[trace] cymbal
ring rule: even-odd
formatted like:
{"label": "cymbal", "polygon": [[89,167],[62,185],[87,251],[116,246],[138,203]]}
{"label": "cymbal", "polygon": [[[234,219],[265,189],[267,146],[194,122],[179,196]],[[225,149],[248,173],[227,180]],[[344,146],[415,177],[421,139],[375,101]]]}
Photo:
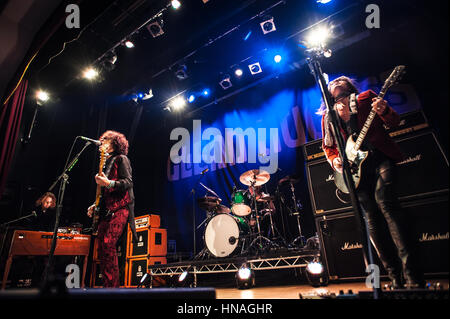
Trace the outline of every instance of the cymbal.
{"label": "cymbal", "polygon": [[289,182],[294,184],[299,182],[300,180],[300,178],[297,178],[292,175],[288,175],[286,176],[279,181],[278,184],[283,184],[281,183]]}
{"label": "cymbal", "polygon": [[205,196],[197,199],[197,202],[200,208],[205,210],[210,211],[215,207],[219,205],[220,205],[221,199],[216,197],[210,196]]}
{"label": "cymbal", "polygon": [[260,186],[268,182],[270,178],[270,174],[266,171],[257,169],[255,169],[247,171],[240,175],[240,182],[245,185],[250,186]]}
{"label": "cymbal", "polygon": [[272,201],[276,198],[275,197],[265,193],[264,193],[258,198],[257,199],[258,202],[263,202]]}

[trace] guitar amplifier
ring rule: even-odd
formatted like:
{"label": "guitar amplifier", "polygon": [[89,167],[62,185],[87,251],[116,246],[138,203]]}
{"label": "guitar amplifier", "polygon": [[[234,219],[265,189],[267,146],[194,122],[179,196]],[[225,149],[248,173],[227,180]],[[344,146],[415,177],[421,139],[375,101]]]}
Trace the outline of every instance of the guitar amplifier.
{"label": "guitar amplifier", "polygon": [[153,265],[163,264],[167,264],[167,260],[166,257],[147,257],[145,258],[132,258],[127,260],[127,264],[126,268],[127,274],[127,278],[125,286],[128,288],[134,288],[138,286],[142,278],[147,272],[148,266]]}
{"label": "guitar amplifier", "polygon": [[132,234],[129,230],[128,237],[127,258],[145,257],[152,256],[166,256],[167,252],[167,230],[159,228],[140,228],[137,232],[138,241],[134,243],[132,239]]}
{"label": "guitar amplifier", "polygon": [[400,122],[396,127],[391,129],[385,125],[384,126],[387,131],[392,138],[419,131],[430,128],[428,122],[422,110],[418,110],[411,112],[400,114]]}
{"label": "guitar amplifier", "polygon": [[[441,196],[426,200],[403,202],[402,207],[407,217],[407,230],[415,245],[412,251],[418,255],[419,266],[426,275],[448,274],[449,266],[448,246],[449,235],[448,212],[448,196]],[[366,277],[361,241],[356,232],[356,224],[353,212],[348,212],[329,216],[316,217],[316,227],[318,231],[321,245],[323,259],[327,268],[331,280],[344,279],[361,279]],[[375,263],[380,266],[381,276],[386,274],[379,258],[374,254]]]}
{"label": "guitar amplifier", "polygon": [[[448,192],[448,186],[449,166],[448,161],[434,133],[428,129],[411,135],[405,135],[395,139],[405,156],[405,160],[396,164],[397,168],[397,174],[396,193],[401,201],[423,198],[437,195]],[[306,163],[308,185],[313,211],[316,214],[333,213],[343,212],[351,208],[350,196],[338,190],[334,182],[333,170],[325,158]]]}
{"label": "guitar amplifier", "polygon": [[151,228],[156,228],[160,227],[161,223],[160,222],[160,217],[159,215],[149,214],[150,215],[146,215],[140,216],[135,218],[135,223],[136,229],[144,228],[148,228],[153,227]]}
{"label": "guitar amplifier", "polygon": [[320,159],[325,157],[325,154],[322,148],[322,139],[317,139],[304,144],[303,147],[303,151],[305,160],[308,162],[313,160]]}

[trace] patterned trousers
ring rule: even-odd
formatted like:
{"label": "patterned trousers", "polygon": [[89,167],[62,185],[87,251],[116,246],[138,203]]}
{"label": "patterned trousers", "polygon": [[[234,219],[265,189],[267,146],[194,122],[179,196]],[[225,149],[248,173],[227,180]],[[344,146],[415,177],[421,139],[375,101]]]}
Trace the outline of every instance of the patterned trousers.
{"label": "patterned trousers", "polygon": [[117,241],[121,236],[128,219],[129,210],[125,207],[115,212],[114,215],[100,221],[98,228],[98,251],[100,263],[100,269],[103,280],[103,287],[108,288],[116,288],[120,286],[118,261],[117,252]]}

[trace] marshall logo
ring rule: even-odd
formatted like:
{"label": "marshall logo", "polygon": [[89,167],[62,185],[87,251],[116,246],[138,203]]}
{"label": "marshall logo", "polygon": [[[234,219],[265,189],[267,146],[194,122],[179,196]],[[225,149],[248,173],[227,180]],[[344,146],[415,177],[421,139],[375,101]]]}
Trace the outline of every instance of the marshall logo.
{"label": "marshall logo", "polygon": [[350,242],[345,242],[343,247],[342,245],[341,250],[343,251],[348,250],[361,249],[363,247],[362,244],[361,244],[357,242],[353,244],[348,243]]}
{"label": "marshall logo", "polygon": [[143,275],[142,268],[143,267],[139,265],[138,267],[138,271],[136,273],[136,277],[142,277]]}
{"label": "marshall logo", "polygon": [[449,238],[449,232],[448,232],[444,234],[437,233],[439,234],[436,234],[422,233],[422,235],[419,239],[420,242],[434,241],[441,240],[448,240]]}
{"label": "marshall logo", "polygon": [[399,165],[403,165],[405,164],[414,162],[419,161],[422,159],[422,154],[418,154],[414,157],[411,157],[411,156],[404,160],[400,162],[397,162],[396,165],[401,166]]}
{"label": "marshall logo", "polygon": [[137,243],[137,247],[141,247],[144,246],[143,237],[141,236],[139,236],[139,242]]}

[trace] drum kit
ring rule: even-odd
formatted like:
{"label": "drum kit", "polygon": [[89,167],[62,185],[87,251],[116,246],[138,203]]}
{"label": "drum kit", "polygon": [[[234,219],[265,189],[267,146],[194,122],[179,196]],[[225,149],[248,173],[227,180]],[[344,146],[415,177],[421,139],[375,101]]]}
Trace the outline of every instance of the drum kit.
{"label": "drum kit", "polygon": [[[277,189],[274,196],[264,192],[266,184],[270,179],[270,174],[263,170],[255,169],[244,172],[238,180],[248,189],[238,189],[234,186],[231,198],[231,208],[222,204],[222,199],[211,189],[201,183],[209,194],[197,199],[198,206],[206,212],[206,218],[197,228],[204,226],[204,233],[203,238],[205,246],[201,252],[194,257],[194,259],[217,258],[248,255],[252,253],[261,253],[272,249],[300,247],[304,245],[300,224],[300,214],[297,205],[292,210],[292,206],[286,205],[291,215],[297,217],[299,236],[291,244],[287,244],[275,225],[273,217],[277,211],[275,203],[278,198],[283,205],[286,201]],[[278,181],[278,185],[290,183],[293,202],[297,203],[294,192],[294,184],[300,180],[287,176]]]}

